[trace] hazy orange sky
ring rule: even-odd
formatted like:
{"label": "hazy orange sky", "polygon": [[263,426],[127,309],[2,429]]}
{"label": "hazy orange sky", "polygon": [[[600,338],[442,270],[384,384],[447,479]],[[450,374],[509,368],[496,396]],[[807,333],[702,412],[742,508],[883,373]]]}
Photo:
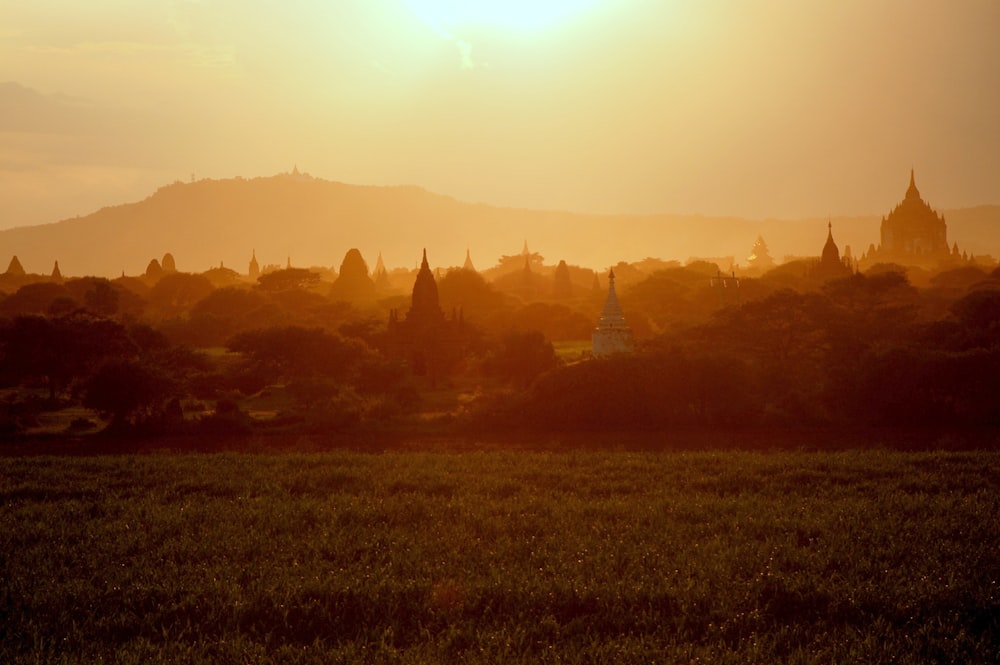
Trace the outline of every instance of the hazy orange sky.
{"label": "hazy orange sky", "polygon": [[662,212],[771,217],[884,214],[902,197],[913,166],[924,197],[937,209],[1000,202],[1000,1],[844,0],[837,2],[710,0],[469,0],[289,0],[282,2],[247,0],[36,0],[0,3],[0,227],[47,222],[142,198],[158,186],[178,179],[268,175],[297,167],[318,177],[361,184],[414,184],[465,200],[512,206],[600,212]]}

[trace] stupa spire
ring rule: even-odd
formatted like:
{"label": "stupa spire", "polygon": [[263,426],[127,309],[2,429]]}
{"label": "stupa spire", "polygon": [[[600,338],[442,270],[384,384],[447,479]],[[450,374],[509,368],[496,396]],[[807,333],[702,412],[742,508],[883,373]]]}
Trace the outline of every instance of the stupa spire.
{"label": "stupa spire", "polygon": [[602,323],[606,321],[608,322],[624,324],[624,317],[622,309],[616,293],[615,282],[615,275],[613,269],[611,269],[608,276],[608,293],[602,314]]}
{"label": "stupa spire", "polygon": [[610,269],[608,279],[608,293],[602,314],[597,326],[592,335],[592,348],[594,356],[600,357],[619,353],[630,352],[633,347],[632,333],[624,318],[623,312],[616,293],[614,270]]}
{"label": "stupa spire", "polygon": [[915,169],[911,168],[911,176],[908,188],[905,195],[907,199],[912,199],[910,198],[919,199],[920,197],[919,191],[915,184],[915,177],[914,170]]}

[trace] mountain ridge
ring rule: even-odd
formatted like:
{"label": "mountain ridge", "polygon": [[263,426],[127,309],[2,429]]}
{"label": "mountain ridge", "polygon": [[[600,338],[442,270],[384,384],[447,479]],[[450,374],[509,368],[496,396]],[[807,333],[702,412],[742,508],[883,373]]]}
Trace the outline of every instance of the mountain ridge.
{"label": "mountain ridge", "polygon": [[[434,266],[461,266],[467,248],[480,268],[492,266],[501,255],[519,253],[525,241],[552,264],[561,260],[595,269],[648,257],[685,261],[693,257],[731,257],[742,264],[758,234],[764,236],[776,260],[788,255],[818,255],[826,238],[826,225],[830,220],[841,251],[848,244],[856,256],[879,241],[879,215],[791,220],[718,217],[694,214],[620,215],[527,209],[466,202],[413,185],[353,185],[294,173],[252,178],[207,179],[164,185],[141,201],[105,207],[87,215],[39,225],[0,230],[0,261],[16,254],[28,272],[47,274],[57,259],[64,275],[112,276],[141,274],[150,260],[171,252],[180,270],[198,272],[223,265],[244,273],[253,251],[261,264],[338,267],[348,248],[359,248],[371,269],[379,252],[388,267],[416,265],[425,247]],[[984,205],[945,211],[950,242],[975,255],[1000,253],[1000,205]]]}

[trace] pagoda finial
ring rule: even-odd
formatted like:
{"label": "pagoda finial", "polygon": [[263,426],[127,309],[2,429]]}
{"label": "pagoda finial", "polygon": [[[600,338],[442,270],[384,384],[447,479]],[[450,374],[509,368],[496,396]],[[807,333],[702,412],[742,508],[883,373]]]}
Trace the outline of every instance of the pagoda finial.
{"label": "pagoda finial", "polygon": [[919,199],[920,197],[919,191],[915,184],[915,179],[914,170],[911,166],[911,176],[909,186],[906,193],[906,198],[915,198]]}
{"label": "pagoda finial", "polygon": [[421,265],[421,269],[425,269],[425,268],[429,270],[429,266],[427,258],[426,249],[424,247]]}
{"label": "pagoda finial", "polygon": [[527,240],[525,238],[523,247],[522,254],[526,256],[530,255],[530,252],[528,246]]}

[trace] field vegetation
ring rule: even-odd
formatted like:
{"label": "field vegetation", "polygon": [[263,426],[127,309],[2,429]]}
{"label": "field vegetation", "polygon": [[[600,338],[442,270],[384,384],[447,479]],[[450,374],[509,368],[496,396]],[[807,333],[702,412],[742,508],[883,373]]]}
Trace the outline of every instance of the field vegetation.
{"label": "field vegetation", "polygon": [[1,458],[0,470],[0,663],[334,662],[419,663],[457,662],[990,663],[1000,662],[1000,458],[995,452],[909,453],[870,450],[832,453],[751,453],[509,452],[253,455],[235,454]]}

